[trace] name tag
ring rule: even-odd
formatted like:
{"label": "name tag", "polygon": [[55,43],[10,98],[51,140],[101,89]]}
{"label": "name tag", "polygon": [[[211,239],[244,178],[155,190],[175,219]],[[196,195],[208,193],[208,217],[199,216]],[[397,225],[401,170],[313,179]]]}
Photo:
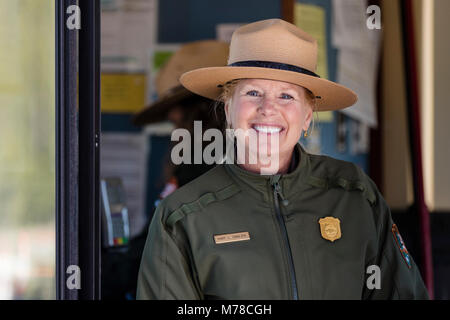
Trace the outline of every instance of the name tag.
{"label": "name tag", "polygon": [[250,237],[249,232],[238,232],[240,233],[223,234],[214,236],[214,240],[216,244],[220,244],[234,242],[250,240]]}

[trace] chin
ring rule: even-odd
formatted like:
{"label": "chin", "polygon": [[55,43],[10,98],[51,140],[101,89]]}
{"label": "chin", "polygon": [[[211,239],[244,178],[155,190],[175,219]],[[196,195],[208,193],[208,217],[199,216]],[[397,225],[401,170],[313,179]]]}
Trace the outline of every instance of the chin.
{"label": "chin", "polygon": [[[263,157],[266,156],[270,156],[279,155],[284,150],[283,147],[277,146],[271,146],[269,142],[268,144],[264,145],[259,145],[256,152],[258,153],[258,155]],[[250,149],[254,151],[256,150],[254,149]]]}

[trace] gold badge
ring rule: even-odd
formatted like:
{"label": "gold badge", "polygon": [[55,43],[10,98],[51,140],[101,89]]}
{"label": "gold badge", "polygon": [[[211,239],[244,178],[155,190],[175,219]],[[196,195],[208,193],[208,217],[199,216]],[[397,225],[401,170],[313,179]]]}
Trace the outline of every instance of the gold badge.
{"label": "gold badge", "polygon": [[319,220],[320,228],[322,237],[327,240],[333,242],[336,240],[341,238],[340,220],[336,218],[332,217],[327,217]]}

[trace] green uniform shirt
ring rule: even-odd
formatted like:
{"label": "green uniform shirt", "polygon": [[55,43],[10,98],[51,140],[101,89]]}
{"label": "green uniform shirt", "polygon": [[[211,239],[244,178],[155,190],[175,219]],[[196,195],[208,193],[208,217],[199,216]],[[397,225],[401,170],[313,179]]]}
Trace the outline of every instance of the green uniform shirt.
{"label": "green uniform shirt", "polygon": [[307,154],[298,143],[295,150],[300,161],[289,174],[266,176],[247,172],[235,164],[219,165],[171,194],[160,203],[152,220],[139,271],[137,299],[428,299],[428,295],[416,265],[408,253],[394,224],[388,207],[373,181],[354,164],[328,157]]}

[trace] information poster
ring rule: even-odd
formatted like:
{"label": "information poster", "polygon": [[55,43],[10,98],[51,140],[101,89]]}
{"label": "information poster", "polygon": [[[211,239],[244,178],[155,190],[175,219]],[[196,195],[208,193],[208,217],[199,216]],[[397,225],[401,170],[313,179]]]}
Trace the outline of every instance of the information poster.
{"label": "information poster", "polygon": [[[318,43],[318,56],[317,69],[316,73],[322,78],[328,79],[327,33],[326,32],[326,14],[325,9],[320,6],[299,3],[295,3],[294,16],[294,24],[316,39]],[[320,112],[320,117],[317,119],[321,122],[331,122],[333,119],[333,112]]]}
{"label": "information poster", "polygon": [[180,44],[155,44],[152,48],[150,56],[150,80],[148,86],[148,93],[147,102],[152,103],[158,99],[158,95],[156,89],[156,77],[160,69],[169,59],[180,47]]}
{"label": "information poster", "polygon": [[101,75],[101,96],[102,112],[123,113],[133,113],[141,110],[145,104],[147,76],[143,73],[109,73],[103,72]]}
{"label": "information poster", "polygon": [[145,106],[147,98],[147,79],[149,72],[149,54],[156,37],[157,25],[157,0],[102,0],[101,39],[101,69],[102,73],[101,92],[102,112],[125,113],[133,113],[140,110]]}
{"label": "information poster", "polygon": [[318,41],[318,53],[317,74],[323,78],[328,79],[327,47],[326,34],[326,22],[325,9],[319,6],[299,3],[295,3],[294,19],[295,25],[302,29]]}
{"label": "information poster", "polygon": [[337,72],[338,75],[337,80],[340,84],[350,88],[358,94],[358,102],[352,107],[342,110],[342,112],[351,117],[362,122],[366,125],[372,127],[377,127],[376,100],[376,92],[377,70],[379,63],[380,36],[381,30],[371,29],[367,28],[367,21],[368,17],[367,12],[368,4],[368,0],[333,0],[333,43],[339,50]]}

